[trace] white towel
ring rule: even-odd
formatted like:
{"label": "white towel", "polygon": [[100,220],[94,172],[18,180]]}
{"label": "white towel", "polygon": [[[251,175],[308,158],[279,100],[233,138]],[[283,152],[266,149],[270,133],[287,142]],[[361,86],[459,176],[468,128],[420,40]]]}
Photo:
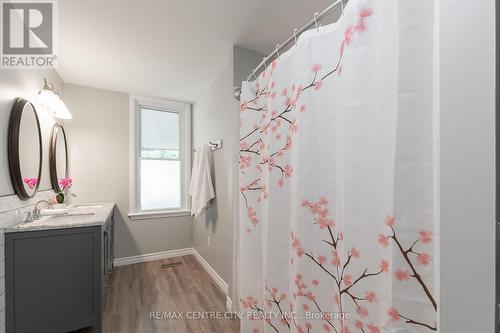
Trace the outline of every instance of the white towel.
{"label": "white towel", "polygon": [[189,191],[191,198],[191,215],[198,216],[203,210],[203,209],[209,205],[211,199],[215,197],[211,175],[210,165],[212,152],[210,146],[206,145],[202,149],[198,149],[195,154],[193,166]]}

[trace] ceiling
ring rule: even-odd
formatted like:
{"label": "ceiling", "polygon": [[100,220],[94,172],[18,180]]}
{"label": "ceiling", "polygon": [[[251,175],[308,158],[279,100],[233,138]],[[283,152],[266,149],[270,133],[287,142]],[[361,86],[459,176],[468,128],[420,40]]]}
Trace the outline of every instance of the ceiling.
{"label": "ceiling", "polygon": [[225,66],[228,53],[233,44],[263,53],[269,53],[277,44],[290,36],[294,28],[298,28],[310,20],[316,11],[320,11],[335,1],[329,0],[152,0],[146,1],[128,0],[65,0],[59,2],[59,73],[65,82],[112,90],[195,102]]}

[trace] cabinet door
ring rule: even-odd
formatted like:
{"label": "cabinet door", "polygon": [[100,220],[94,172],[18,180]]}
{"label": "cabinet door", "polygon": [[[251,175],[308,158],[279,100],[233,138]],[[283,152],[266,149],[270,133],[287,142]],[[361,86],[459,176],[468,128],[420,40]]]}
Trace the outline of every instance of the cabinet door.
{"label": "cabinet door", "polygon": [[111,274],[113,266],[113,237],[114,227],[113,214],[106,222],[103,226],[102,239],[102,258],[103,264],[102,268],[103,280],[103,291],[106,297],[108,293],[111,286],[112,278]]}
{"label": "cabinet door", "polygon": [[71,331],[82,327],[100,324],[100,311],[101,275],[98,274],[100,265],[100,227],[81,228],[6,234],[6,272],[7,332],[60,332]]}
{"label": "cabinet door", "polygon": [[111,216],[111,217],[109,229],[109,235],[108,233],[109,239],[109,270],[112,271],[114,266],[114,215]]}
{"label": "cabinet door", "polygon": [[103,275],[106,276],[107,276],[108,272],[108,265],[109,255],[108,257],[109,249],[109,233],[107,229],[105,229],[103,233],[103,257],[104,263],[103,268]]}

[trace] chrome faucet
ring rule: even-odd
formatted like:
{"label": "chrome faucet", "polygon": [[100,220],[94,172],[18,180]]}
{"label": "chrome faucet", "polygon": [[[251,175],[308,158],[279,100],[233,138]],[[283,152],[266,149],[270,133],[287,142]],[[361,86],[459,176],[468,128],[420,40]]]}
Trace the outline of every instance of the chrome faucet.
{"label": "chrome faucet", "polygon": [[39,203],[38,201],[34,207],[34,208],[32,216],[33,220],[39,220],[41,216],[40,211],[40,209],[38,207],[39,204],[43,202],[47,203],[48,206],[49,204],[50,203],[46,200],[40,200]]}
{"label": "chrome faucet", "polygon": [[26,218],[24,222],[26,223],[33,222],[32,213],[31,211],[28,211],[26,212],[27,214]]}

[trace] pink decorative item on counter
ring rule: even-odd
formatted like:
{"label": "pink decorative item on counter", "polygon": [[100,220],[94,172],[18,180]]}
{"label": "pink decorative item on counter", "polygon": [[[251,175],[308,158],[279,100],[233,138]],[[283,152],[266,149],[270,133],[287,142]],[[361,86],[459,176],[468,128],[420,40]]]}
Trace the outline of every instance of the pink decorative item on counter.
{"label": "pink decorative item on counter", "polygon": [[57,193],[56,197],[57,203],[61,204],[65,203],[68,196],[74,196],[76,195],[67,193],[69,188],[72,186],[72,182],[73,182],[72,178],[66,177],[68,178],[61,178],[58,182],[60,189]]}
{"label": "pink decorative item on counter", "polygon": [[69,189],[72,185],[72,178],[68,178],[70,177],[66,178],[61,178],[58,183],[61,189],[64,190]]}

